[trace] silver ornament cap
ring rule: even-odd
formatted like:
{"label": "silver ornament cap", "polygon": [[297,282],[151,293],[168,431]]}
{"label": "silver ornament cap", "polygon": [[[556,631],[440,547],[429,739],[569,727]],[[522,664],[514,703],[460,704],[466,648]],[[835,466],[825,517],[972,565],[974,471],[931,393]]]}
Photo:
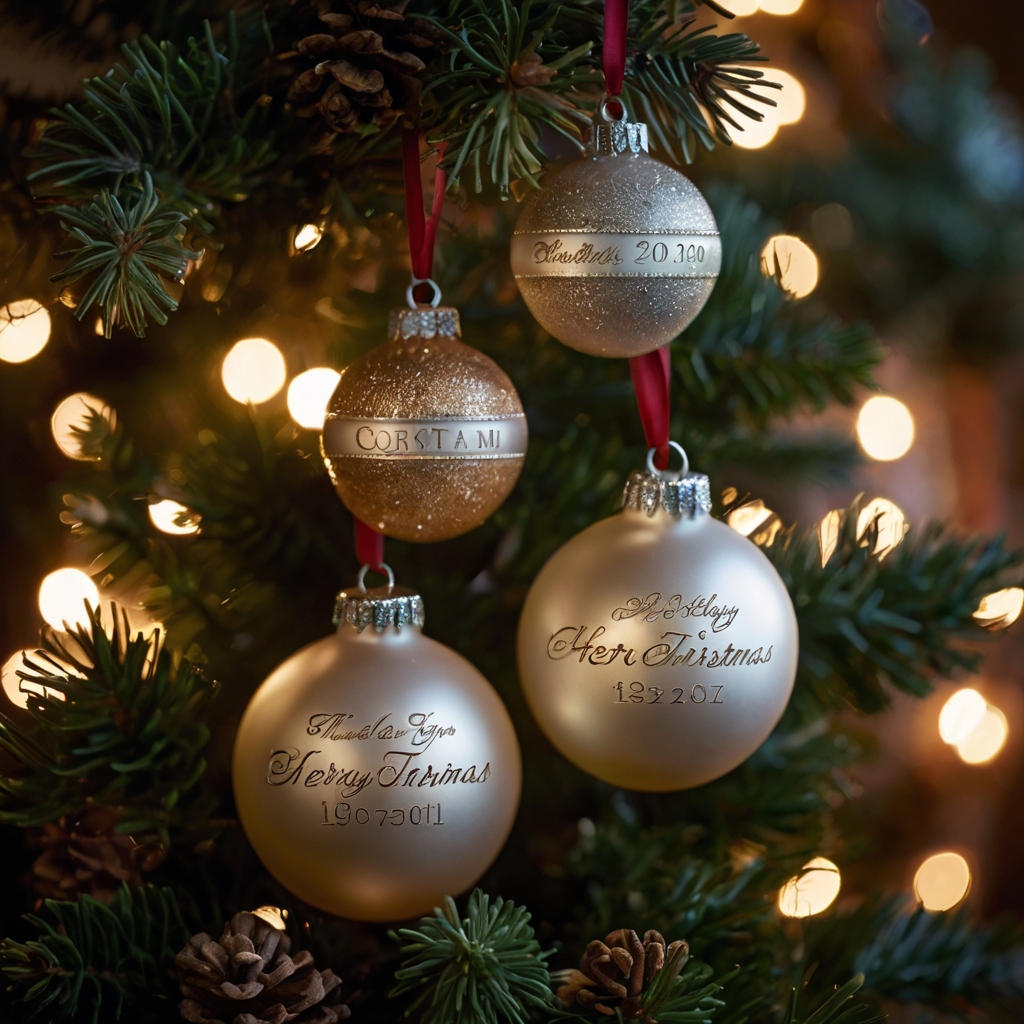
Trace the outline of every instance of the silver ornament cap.
{"label": "silver ornament cap", "polygon": [[336,597],[332,623],[338,628],[351,627],[359,633],[370,626],[378,634],[389,628],[399,632],[404,627],[422,628],[425,621],[425,611],[421,596],[413,590],[395,585],[393,571],[385,564],[379,567],[385,571],[389,581],[387,585],[370,589],[365,587],[365,579],[369,566],[361,567],[356,587],[343,589]]}

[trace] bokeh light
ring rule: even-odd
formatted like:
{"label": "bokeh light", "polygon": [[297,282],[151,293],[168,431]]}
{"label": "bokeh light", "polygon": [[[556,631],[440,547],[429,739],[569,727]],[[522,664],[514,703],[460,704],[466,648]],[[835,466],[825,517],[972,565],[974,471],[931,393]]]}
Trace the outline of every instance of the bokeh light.
{"label": "bokeh light", "polygon": [[874,396],[865,402],[858,415],[856,429],[859,442],[868,456],[878,461],[891,461],[901,458],[912,446],[915,434],[914,420],[907,406],[897,399],[889,396]]}
{"label": "bokeh light", "polygon": [[51,431],[56,444],[67,457],[83,461],[96,461],[100,458],[99,443],[103,439],[94,434],[91,443],[86,436],[95,425],[97,416],[103,420],[107,432],[112,427],[114,420],[113,411],[103,400],[85,392],[81,392],[69,396],[58,404],[51,418]]}
{"label": "bokeh light", "polygon": [[914,879],[914,891],[917,898],[927,911],[944,911],[956,906],[966,895],[971,885],[971,872],[966,860],[959,854],[951,852],[943,852],[929,857],[919,866]]}
{"label": "bokeh light", "polygon": [[33,693],[42,696],[51,696],[63,701],[67,699],[64,693],[58,690],[46,688],[39,684],[20,678],[17,673],[21,671],[36,674],[35,670],[25,663],[26,657],[42,668],[45,664],[34,650],[22,650],[9,657],[0,670],[0,679],[4,693],[13,705],[27,709],[29,693]]}
{"label": "bokeh light", "polygon": [[322,229],[316,224],[308,223],[299,227],[296,231],[293,242],[293,246],[296,253],[309,251],[317,246],[323,237]]}
{"label": "bokeh light", "polygon": [[305,428],[318,430],[322,428],[328,404],[341,376],[336,370],[325,367],[316,367],[297,375],[290,383],[287,394],[287,402],[290,415],[297,424]]}
{"label": "bokeh light", "polygon": [[56,630],[65,630],[65,621],[72,627],[89,623],[84,601],[95,607],[99,602],[99,594],[96,586],[88,575],[76,568],[62,568],[47,575],[41,583],[38,598],[39,609],[45,621]]}
{"label": "bokeh light", "polygon": [[844,510],[831,510],[822,519],[819,524],[818,533],[822,566],[826,566],[837,548],[844,518]]}
{"label": "bokeh light", "polygon": [[282,931],[286,930],[286,921],[288,914],[287,909],[283,909],[275,906],[267,905],[258,908],[251,913],[255,916],[269,924],[277,930]]}
{"label": "bokeh light", "polygon": [[1024,608],[1024,589],[1017,587],[1006,588],[983,597],[978,608],[973,614],[974,619],[985,628],[992,630],[1005,628],[1015,622]]}
{"label": "bokeh light", "polygon": [[1001,710],[988,704],[980,721],[955,747],[959,755],[964,762],[971,765],[979,765],[991,761],[1002,749],[1008,737],[1009,729],[1006,717]]}
{"label": "bokeh light", "polygon": [[286,379],[285,361],[279,349],[271,342],[262,338],[251,338],[238,341],[227,354],[222,365],[222,380],[229,397],[242,404],[260,404],[267,401],[279,392]]}
{"label": "bokeh light", "polygon": [[775,514],[773,511],[765,506],[764,502],[760,499],[755,499],[735,509],[727,515],[727,524],[743,536],[748,536]]}
{"label": "bokeh light", "polygon": [[738,111],[733,111],[733,116],[742,126],[742,130],[731,130],[730,136],[737,147],[750,150],[762,148],[770,143],[778,133],[779,125],[775,109],[757,103],[753,104],[764,115],[762,120],[758,121],[750,118]]}
{"label": "bokeh light", "polygon": [[777,83],[781,89],[769,88],[755,89],[758,94],[774,101],[774,106],[762,104],[755,101],[748,104],[764,116],[759,120],[754,119],[739,111],[734,111],[733,115],[742,128],[729,133],[735,145],[745,149],[759,149],[771,142],[781,126],[795,124],[803,117],[806,107],[806,93],[801,83],[794,75],[780,69],[772,68],[765,75],[763,81]]}
{"label": "bokeh light", "polygon": [[884,558],[902,542],[909,528],[903,512],[895,503],[883,498],[875,498],[862,508],[859,514],[857,524],[857,536],[861,540],[873,522],[877,524],[877,535],[873,552],[880,560]]}
{"label": "bokeh light", "polygon": [[803,0],[759,0],[758,5],[761,11],[766,13],[780,16],[793,14],[799,10],[803,4]]}
{"label": "bokeh light", "polygon": [[745,16],[755,14],[759,9],[759,5],[758,0],[728,0],[727,5],[727,9],[735,16]]}
{"label": "bokeh light", "polygon": [[954,745],[964,740],[983,719],[987,706],[986,701],[978,691],[972,688],[963,688],[951,696],[945,703],[940,712],[938,724],[940,736],[945,743]]}
{"label": "bokeh light", "polygon": [[[148,509],[150,518],[156,528],[168,534],[177,535],[184,535],[196,533],[199,528],[198,517],[185,506],[170,499],[166,499],[149,505]],[[186,515],[190,518],[185,522],[177,521],[181,515]]]}
{"label": "bokeh light", "polygon": [[841,888],[841,877],[838,867],[828,859],[821,857],[815,857],[805,865],[800,875],[789,880],[780,890],[778,904],[781,913],[787,917],[800,918],[808,917],[821,913],[834,902]]}
{"label": "bokeh light", "polygon": [[771,96],[776,102],[775,114],[779,125],[783,126],[798,123],[802,118],[806,109],[806,93],[803,86],[795,76],[781,69],[771,68],[766,75],[766,80],[776,82],[783,87],[779,90],[771,90]]}
{"label": "bokeh light", "polygon": [[769,239],[761,253],[761,268],[764,276],[775,279],[781,289],[791,298],[798,299],[808,296],[817,285],[819,276],[818,260],[813,250],[798,237],[787,235],[775,235]]}
{"label": "bokeh light", "polygon": [[11,303],[0,309],[0,360],[10,363],[21,363],[34,357],[47,345],[51,330],[51,320],[47,309],[33,299],[23,299]]}

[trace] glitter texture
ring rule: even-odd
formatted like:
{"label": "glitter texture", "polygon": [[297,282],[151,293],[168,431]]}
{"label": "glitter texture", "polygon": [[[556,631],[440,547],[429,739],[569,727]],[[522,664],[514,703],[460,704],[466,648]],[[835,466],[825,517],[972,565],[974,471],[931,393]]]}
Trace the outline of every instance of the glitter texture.
{"label": "glitter texture", "polygon": [[[523,417],[522,404],[509,378],[493,360],[454,337],[399,337],[378,347],[347,368],[331,400],[327,418],[482,419]],[[458,536],[482,524],[507,498],[521,471],[525,458],[389,460],[389,458],[325,457],[332,480],[344,504],[361,520],[392,538],[418,542],[438,541]]]}
{"label": "glitter texture", "polygon": [[[620,232],[630,235],[664,232],[718,233],[712,211],[698,189],[684,175],[642,153],[589,158],[573,162],[527,202],[516,228],[517,233],[556,233],[560,231]],[[608,357],[631,357],[653,350],[669,342],[695,319],[714,286],[714,278],[681,278],[659,277],[618,278],[554,277],[516,278],[525,301],[542,326],[566,345],[589,354]]]}

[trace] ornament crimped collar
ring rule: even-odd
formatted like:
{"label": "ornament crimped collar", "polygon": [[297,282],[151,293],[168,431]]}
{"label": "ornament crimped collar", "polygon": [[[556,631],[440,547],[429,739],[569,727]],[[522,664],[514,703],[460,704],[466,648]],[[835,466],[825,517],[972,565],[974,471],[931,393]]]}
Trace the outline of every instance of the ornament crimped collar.
{"label": "ornament crimped collar", "polygon": [[659,508],[675,518],[685,517],[691,519],[710,513],[712,505],[709,478],[702,473],[689,473],[674,480],[646,470],[638,470],[631,473],[625,485],[622,502],[623,508],[628,508],[652,517]]}
{"label": "ornament crimped collar", "polygon": [[336,598],[332,623],[339,628],[345,625],[353,626],[359,634],[371,625],[378,634],[391,626],[399,633],[403,626],[423,627],[425,619],[424,605],[420,594],[402,587],[384,586],[372,589],[350,588],[341,591]]}
{"label": "ornament crimped collar", "polygon": [[460,340],[461,336],[459,313],[455,307],[440,306],[436,307],[420,307],[413,309],[401,308],[390,311],[387,336],[389,341],[414,338],[432,339],[436,337]]}
{"label": "ornament crimped collar", "polygon": [[596,119],[592,128],[591,152],[595,156],[617,156],[627,154],[647,153],[649,149],[647,124],[641,122],[617,121],[608,122]]}

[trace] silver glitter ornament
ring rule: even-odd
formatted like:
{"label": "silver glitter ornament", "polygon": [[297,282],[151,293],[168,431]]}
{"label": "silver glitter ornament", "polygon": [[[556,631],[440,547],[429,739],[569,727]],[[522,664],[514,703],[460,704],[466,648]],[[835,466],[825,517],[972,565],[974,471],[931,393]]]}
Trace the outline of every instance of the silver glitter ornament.
{"label": "silver glitter ornament", "polygon": [[721,266],[721,241],[712,211],[698,189],[681,173],[647,155],[647,126],[638,123],[610,122],[600,117],[594,124],[591,156],[568,165],[528,200],[516,226],[511,248],[512,269],[526,304],[542,326],[565,345],[589,354],[607,357],[631,357],[650,352],[673,340],[696,317],[712,290]]}
{"label": "silver glitter ornament", "polygon": [[798,653],[798,628],[789,595],[775,568],[755,544],[708,514],[710,500],[707,477],[696,473],[673,479],[651,472],[633,474],[626,487],[624,511],[589,527],[558,550],[541,570],[527,597],[518,629],[518,662],[522,686],[534,716],[552,743],[572,762],[603,781],[633,790],[664,791],[691,788],[720,777],[747,759],[767,737],[783,714],[794,684]]}
{"label": "silver glitter ornament", "polygon": [[422,635],[423,603],[413,592],[391,586],[368,590],[353,588],[340,593],[335,611],[338,632],[299,651],[277,668],[255,693],[239,725],[233,757],[233,782],[239,817],[251,844],[270,873],[299,898],[332,914],[363,921],[401,920],[427,912],[444,898],[467,890],[493,862],[511,830],[521,791],[521,761],[517,739],[505,706],[485,678],[455,651]]}

